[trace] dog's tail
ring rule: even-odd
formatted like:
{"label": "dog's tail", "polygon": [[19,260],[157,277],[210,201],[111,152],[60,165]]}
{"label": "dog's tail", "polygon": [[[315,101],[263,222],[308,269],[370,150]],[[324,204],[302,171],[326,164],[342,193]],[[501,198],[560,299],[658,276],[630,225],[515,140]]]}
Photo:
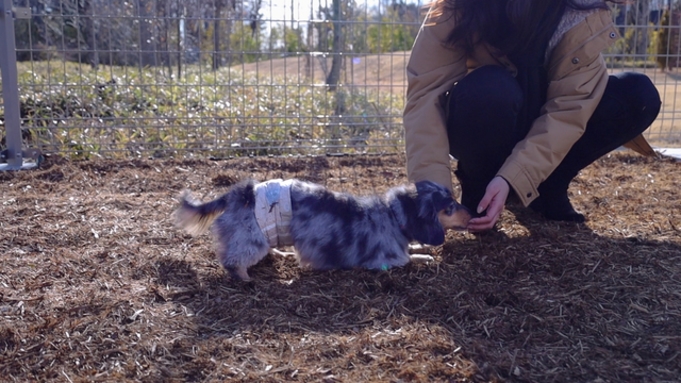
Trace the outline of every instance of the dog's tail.
{"label": "dog's tail", "polygon": [[183,229],[193,236],[199,235],[205,232],[211,225],[216,218],[226,210],[227,206],[227,195],[224,195],[217,199],[207,203],[201,204],[193,202],[191,198],[191,194],[188,190],[184,190],[180,197],[180,205],[173,214],[175,223],[179,228]]}

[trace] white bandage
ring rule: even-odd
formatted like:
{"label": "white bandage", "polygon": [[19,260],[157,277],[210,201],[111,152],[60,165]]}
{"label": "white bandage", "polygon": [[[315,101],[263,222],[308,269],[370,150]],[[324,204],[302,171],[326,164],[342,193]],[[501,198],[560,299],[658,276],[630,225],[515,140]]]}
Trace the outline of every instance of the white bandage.
{"label": "white bandage", "polygon": [[257,222],[263,232],[271,247],[286,246],[292,246],[293,242],[290,231],[290,225],[292,216],[292,212],[290,194],[290,187],[293,180],[286,180],[276,179],[256,184],[254,187],[255,197],[255,214]]}

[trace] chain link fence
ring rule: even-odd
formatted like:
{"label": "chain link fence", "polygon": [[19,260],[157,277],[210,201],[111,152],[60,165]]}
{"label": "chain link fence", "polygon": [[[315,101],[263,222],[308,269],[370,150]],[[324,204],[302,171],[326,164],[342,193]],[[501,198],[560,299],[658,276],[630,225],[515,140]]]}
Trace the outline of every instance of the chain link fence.
{"label": "chain link fence", "polygon": [[[0,42],[3,88],[0,120],[5,163],[42,153],[57,153],[74,158],[119,157],[306,155],[402,152],[403,148],[401,118],[406,90],[406,61],[423,16],[423,2],[389,0],[302,0],[0,0],[3,4]],[[679,85],[681,7],[678,0],[637,0],[613,10],[623,38],[605,55],[612,71],[634,70],[646,73],[657,85],[663,100],[662,114],[646,134],[655,146],[681,147],[681,103]]]}

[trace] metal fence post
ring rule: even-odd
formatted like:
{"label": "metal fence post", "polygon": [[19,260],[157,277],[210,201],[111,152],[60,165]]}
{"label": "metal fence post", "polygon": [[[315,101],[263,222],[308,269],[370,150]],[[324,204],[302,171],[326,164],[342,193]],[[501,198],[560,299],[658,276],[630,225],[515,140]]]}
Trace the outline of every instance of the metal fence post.
{"label": "metal fence post", "polygon": [[8,170],[25,169],[35,167],[36,163],[24,163],[23,158],[18,83],[14,23],[14,14],[12,8],[12,0],[3,0],[0,4],[0,67],[2,79],[2,93],[4,101],[5,124],[5,136],[7,149],[4,155],[7,164],[0,164],[0,170]]}

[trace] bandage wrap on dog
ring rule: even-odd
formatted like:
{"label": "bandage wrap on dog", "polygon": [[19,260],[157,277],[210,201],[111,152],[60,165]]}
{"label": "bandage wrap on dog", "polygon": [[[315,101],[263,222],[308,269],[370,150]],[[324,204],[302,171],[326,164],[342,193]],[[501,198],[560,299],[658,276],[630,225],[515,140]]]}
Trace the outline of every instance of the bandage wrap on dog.
{"label": "bandage wrap on dog", "polygon": [[286,180],[276,179],[256,184],[254,187],[255,197],[255,215],[258,224],[269,243],[271,247],[286,246],[294,245],[290,230],[290,226],[292,215],[290,192],[292,180]]}

